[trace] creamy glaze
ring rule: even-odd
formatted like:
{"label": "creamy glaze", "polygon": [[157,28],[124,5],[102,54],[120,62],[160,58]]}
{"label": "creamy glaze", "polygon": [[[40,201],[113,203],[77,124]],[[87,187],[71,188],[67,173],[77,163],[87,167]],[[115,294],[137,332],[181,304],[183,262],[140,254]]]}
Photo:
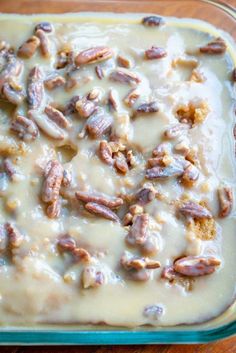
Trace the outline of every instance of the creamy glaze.
{"label": "creamy glaze", "polygon": [[[85,95],[95,87],[100,89],[104,101],[111,87],[117,91],[119,99],[118,112],[113,113],[113,134],[127,140],[138,160],[138,165],[123,176],[101,161],[97,154],[99,139],[77,137],[86,121],[75,114],[68,116],[73,126],[65,140],[56,142],[41,131],[36,141],[23,143],[26,150],[25,155],[10,156],[20,176],[14,181],[9,181],[6,190],[1,191],[0,208],[0,222],[12,221],[25,236],[22,245],[5,258],[7,264],[0,267],[0,321],[4,325],[43,323],[102,323],[119,326],[137,326],[147,324],[164,326],[205,321],[220,314],[233,302],[235,293],[235,273],[234,269],[236,257],[235,232],[235,210],[225,219],[217,218],[218,208],[217,190],[222,181],[235,189],[234,144],[232,129],[234,124],[233,103],[233,87],[231,81],[233,62],[228,53],[219,56],[197,55],[198,64],[197,69],[206,80],[200,83],[189,80],[192,69],[172,65],[173,60],[209,42],[213,37],[201,28],[207,25],[199,22],[194,30],[188,22],[181,26],[181,20],[166,20],[166,24],[158,28],[146,27],[141,24],[142,15],[138,18],[116,16],[116,24],[107,16],[95,18],[90,14],[85,22],[82,17],[50,17],[55,31],[48,34],[52,56],[48,59],[43,58],[38,50],[32,58],[23,60],[24,70],[19,81],[26,87],[29,70],[38,63],[46,76],[55,71],[56,53],[63,48],[70,47],[76,53],[95,46],[105,45],[131,59],[133,66],[131,70],[141,77],[139,88],[141,95],[136,105],[153,100],[158,101],[159,113],[131,117],[132,111],[122,101],[132,87],[108,80],[109,73],[117,66],[115,58],[103,63],[106,74],[102,80],[97,79],[94,68],[97,64],[85,65],[78,71],[79,83],[74,89],[66,91],[62,87],[51,91],[46,90],[45,103],[55,102],[63,107],[73,95]],[[139,256],[137,248],[128,248],[125,241],[128,230],[123,226],[108,220],[84,214],[78,206],[71,207],[64,201],[60,218],[49,219],[45,213],[45,205],[41,199],[44,167],[49,160],[58,159],[72,174],[72,190],[92,190],[113,196],[135,193],[143,183],[146,160],[151,157],[152,150],[161,142],[164,130],[171,124],[177,123],[176,110],[192,101],[206,101],[209,109],[206,119],[192,128],[186,136],[186,141],[196,152],[199,163],[200,176],[193,188],[186,188],[175,178],[165,181],[153,181],[153,185],[164,198],[162,202],[158,197],[144,207],[152,220],[150,226],[160,250],[152,258],[161,262],[161,269],[150,270],[150,278],[146,283],[127,280],[125,272],[119,267],[120,259],[125,249]],[[221,265],[213,274],[195,278],[192,290],[188,291],[181,284],[170,284],[161,278],[161,270],[182,255],[204,256],[211,255],[221,259]],[[217,233],[213,240],[201,240],[195,237],[189,239],[185,221],[176,215],[176,210],[170,202],[180,199],[186,193],[191,200],[206,202],[216,221]],[[106,273],[106,283],[96,288],[82,288],[81,275],[84,266],[82,262],[72,263],[70,255],[59,252],[57,244],[59,238],[67,233],[93,255],[93,260]],[[36,17],[8,17],[1,17],[1,28],[0,39],[17,48],[32,35],[34,27],[40,20]],[[3,141],[9,136],[19,145],[20,139],[9,131],[10,122],[15,114],[10,104],[1,103],[0,118],[0,137]],[[143,60],[143,52],[153,45],[164,47],[169,55],[159,60]],[[157,320],[151,320],[142,314],[147,305],[159,305],[165,309]],[[27,103],[16,108],[22,115],[27,115]],[[128,127],[121,125],[125,115]],[[91,81],[85,83],[83,77],[90,77]],[[11,210],[11,203],[16,204],[15,210]],[[171,141],[173,147],[179,139]],[[124,209],[117,213],[122,217]],[[66,75],[63,68],[59,74]],[[64,145],[71,146],[69,150]]]}

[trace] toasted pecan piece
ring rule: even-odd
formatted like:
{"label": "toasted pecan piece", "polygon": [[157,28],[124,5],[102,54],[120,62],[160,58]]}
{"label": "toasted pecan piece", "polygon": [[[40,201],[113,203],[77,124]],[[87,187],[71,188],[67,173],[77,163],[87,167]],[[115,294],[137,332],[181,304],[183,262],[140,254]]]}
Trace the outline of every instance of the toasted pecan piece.
{"label": "toasted pecan piece", "polygon": [[65,78],[63,76],[56,74],[51,77],[50,77],[45,80],[44,81],[44,85],[48,90],[52,90],[59,87],[64,86],[66,82]]}
{"label": "toasted pecan piece", "polygon": [[132,63],[131,60],[130,60],[126,57],[124,57],[124,56],[120,54],[121,55],[118,55],[117,59],[118,65],[128,69],[132,67]]}
{"label": "toasted pecan piece", "polygon": [[31,120],[21,115],[16,115],[16,116],[13,121],[12,119],[11,125],[10,127],[12,131],[16,132],[19,137],[20,138],[26,141],[31,141],[37,138],[37,137],[39,133],[37,125]]}
{"label": "toasted pecan piece", "polygon": [[142,205],[145,205],[152,201],[155,197],[156,194],[154,189],[150,187],[143,187],[141,190],[140,189],[136,195],[137,202]]}
{"label": "toasted pecan piece", "polygon": [[142,244],[147,240],[148,234],[149,217],[148,214],[142,213],[144,214],[136,215],[133,219],[133,223],[130,229],[128,235],[127,233],[126,239],[127,243],[131,245],[138,244]]}
{"label": "toasted pecan piece", "polygon": [[132,88],[124,98],[123,100],[125,104],[129,107],[132,107],[136,101],[140,96],[140,93],[138,89],[136,88],[133,89]]}
{"label": "toasted pecan piece", "polygon": [[98,194],[91,192],[81,191],[77,191],[75,194],[76,198],[81,201],[86,202],[84,203],[92,202],[103,205],[109,208],[116,208],[120,207],[123,203],[123,199],[115,197],[111,197],[107,195],[102,194]]}
{"label": "toasted pecan piece", "polygon": [[43,32],[49,33],[53,31],[53,27],[51,23],[49,22],[43,21],[45,22],[42,22],[38,23],[35,27],[35,31],[40,30],[38,29],[45,31]]}
{"label": "toasted pecan piece", "polygon": [[150,258],[144,257],[132,256],[131,254],[126,251],[122,256],[120,262],[124,269],[128,270],[135,269],[133,270],[150,269],[155,269],[160,267],[160,262],[156,260],[148,259]]}
{"label": "toasted pecan piece", "polygon": [[35,36],[32,36],[20,46],[17,52],[17,55],[22,58],[31,58],[35,53],[40,44],[40,42],[39,38]]}
{"label": "toasted pecan piece", "polygon": [[95,71],[97,76],[100,80],[104,77],[104,71],[101,66],[102,65],[98,65],[95,67]]}
{"label": "toasted pecan piece", "polygon": [[179,123],[181,124],[175,124],[168,127],[164,132],[164,137],[171,140],[183,135],[190,127],[188,124],[183,124]]}
{"label": "toasted pecan piece", "polygon": [[59,248],[64,251],[73,251],[76,247],[76,242],[74,238],[67,234],[66,234],[58,240],[58,244],[57,242]]}
{"label": "toasted pecan piece", "polygon": [[28,102],[30,109],[38,109],[41,105],[43,101],[44,96],[43,75],[42,70],[37,66],[36,66],[29,72],[28,83],[27,92],[27,96]]}
{"label": "toasted pecan piece", "polygon": [[67,119],[62,112],[57,109],[56,109],[50,105],[47,105],[45,108],[45,112],[49,119],[50,119],[56,123],[59,127],[63,128],[67,128],[71,126],[71,124]]}
{"label": "toasted pecan piece", "polygon": [[82,281],[82,285],[84,289],[92,288],[96,288],[104,284],[105,282],[105,276],[103,272],[95,267],[96,266],[89,266],[84,268],[81,279]]}
{"label": "toasted pecan piece", "polygon": [[24,237],[22,233],[16,228],[16,226],[11,223],[7,222],[6,224],[5,222],[5,229],[7,233],[7,235],[9,239],[9,244],[12,248],[16,248],[20,247],[24,239]]}
{"label": "toasted pecan piece", "polygon": [[150,169],[147,169],[146,172],[145,177],[150,180],[155,179],[163,179],[171,177],[180,176],[183,174],[184,170],[184,168],[182,164],[173,162],[175,163],[169,165],[165,167],[160,166],[156,166]]}
{"label": "toasted pecan piece", "polygon": [[109,78],[113,81],[118,82],[123,84],[136,85],[140,83],[141,81],[141,80],[137,74],[125,68],[120,68],[115,70],[110,74]]}
{"label": "toasted pecan piece", "polygon": [[142,19],[142,24],[149,27],[159,27],[162,23],[163,25],[164,21],[162,17],[153,15],[151,16],[147,16]]}
{"label": "toasted pecan piece", "polygon": [[91,260],[91,256],[89,252],[85,249],[80,247],[76,247],[72,252],[72,253],[76,259],[79,259],[79,261],[83,261],[85,263],[89,263]]}
{"label": "toasted pecan piece", "polygon": [[114,89],[110,89],[108,95],[108,104],[110,108],[110,110],[112,110],[117,111],[118,109],[118,102],[117,93]]}
{"label": "toasted pecan piece", "polygon": [[95,214],[103,218],[114,221],[119,223],[120,221],[119,217],[109,208],[103,205],[93,202],[89,202],[85,204],[85,207],[87,211],[93,214]]}
{"label": "toasted pecan piece", "polygon": [[181,177],[181,181],[184,185],[188,187],[192,187],[195,184],[199,177],[199,171],[193,164],[189,164],[184,170],[183,175]]}
{"label": "toasted pecan piece", "polygon": [[47,35],[44,30],[40,29],[38,29],[35,31],[35,35],[39,38],[40,42],[40,47],[41,53],[43,57],[48,58],[51,56],[50,49],[50,43]]}
{"label": "toasted pecan piece", "polygon": [[52,160],[50,161],[49,161],[46,167],[45,178],[43,183],[42,192],[42,200],[47,203],[56,201],[58,198],[61,185],[63,177],[63,168],[61,164],[56,160]]}
{"label": "toasted pecan piece", "polygon": [[216,38],[216,39],[208,43],[208,44],[199,48],[200,52],[206,54],[210,55],[221,54],[225,53],[227,48],[225,41],[221,38]]}
{"label": "toasted pecan piece", "polygon": [[134,112],[137,114],[147,114],[154,113],[159,111],[158,103],[156,101],[152,101],[154,102],[144,103],[137,107],[136,111]]}
{"label": "toasted pecan piece", "polygon": [[157,47],[153,46],[151,48],[146,50],[145,53],[145,55],[146,59],[151,60],[155,59],[159,59],[163,58],[167,56],[167,53],[165,49],[161,47]]}
{"label": "toasted pecan piece", "polygon": [[21,73],[23,68],[23,64],[21,60],[17,59],[15,56],[11,55],[7,55],[6,62],[6,63],[2,69],[1,73],[0,74],[0,91],[5,83],[8,82],[13,79],[16,79]]}
{"label": "toasted pecan piece", "polygon": [[219,217],[223,217],[221,218],[227,217],[230,213],[232,209],[233,205],[233,195],[232,188],[226,186],[218,189],[219,209]]}
{"label": "toasted pecan piece", "polygon": [[103,46],[97,46],[99,47],[95,47],[84,50],[79,53],[75,58],[75,62],[76,66],[78,66],[86,64],[91,64],[96,62],[100,62],[108,59],[112,57],[113,56],[113,52],[111,48]]}
{"label": "toasted pecan piece", "polygon": [[92,101],[84,97],[84,98],[77,100],[75,104],[75,108],[76,110],[82,118],[87,118],[91,116],[96,110],[96,104]]}
{"label": "toasted pecan piece", "polygon": [[190,276],[193,277],[206,275],[210,274],[214,272],[218,266],[220,266],[221,262],[220,260],[212,256],[207,257],[203,256],[188,256],[186,257],[180,258],[180,259],[174,262],[174,269],[176,272],[186,276]]}
{"label": "toasted pecan piece", "polygon": [[63,112],[65,115],[69,115],[75,113],[77,111],[76,108],[76,102],[82,98],[78,95],[74,96],[73,96],[66,105],[63,110]]}
{"label": "toasted pecan piece", "polygon": [[198,219],[205,218],[209,219],[212,218],[212,215],[208,209],[195,202],[191,201],[184,202],[181,207],[180,205],[179,211],[181,214],[187,217],[190,217]]}
{"label": "toasted pecan piece", "polygon": [[59,197],[58,198],[50,203],[46,209],[46,213],[48,217],[52,219],[54,218],[58,218],[60,216],[61,210],[61,203]]}
{"label": "toasted pecan piece", "polygon": [[114,154],[114,166],[118,173],[119,172],[123,174],[126,174],[128,172],[129,168],[126,157],[125,156],[122,152],[118,152]]}
{"label": "toasted pecan piece", "polygon": [[113,165],[114,161],[113,157],[112,156],[112,150],[109,144],[106,140],[102,140],[99,145],[99,149],[98,151],[100,159],[105,163],[109,165]]}
{"label": "toasted pecan piece", "polygon": [[2,96],[9,102],[17,106],[21,104],[23,101],[25,97],[24,92],[23,94],[22,90],[17,90],[12,87],[12,85],[7,82],[3,84],[2,91]]}
{"label": "toasted pecan piece", "polygon": [[110,130],[112,123],[112,118],[110,115],[106,114],[102,111],[97,111],[96,113],[89,117],[89,118],[86,123],[86,129],[89,135],[93,138],[97,138],[101,136]]}
{"label": "toasted pecan piece", "polygon": [[14,179],[14,175],[16,174],[16,170],[12,162],[9,158],[5,158],[3,162],[3,168],[9,179],[12,180]]}

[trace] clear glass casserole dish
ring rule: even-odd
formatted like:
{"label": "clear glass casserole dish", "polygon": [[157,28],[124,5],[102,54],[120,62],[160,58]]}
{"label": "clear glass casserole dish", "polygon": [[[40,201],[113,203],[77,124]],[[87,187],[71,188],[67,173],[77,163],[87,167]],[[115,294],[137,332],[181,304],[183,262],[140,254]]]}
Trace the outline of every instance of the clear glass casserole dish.
{"label": "clear glass casserole dish", "polygon": [[[182,325],[174,327],[158,328],[143,327],[135,329],[114,328],[103,326],[80,326],[68,325],[64,326],[54,325],[39,325],[31,327],[13,328],[2,327],[0,331],[0,340],[1,344],[62,344],[68,345],[77,344],[144,344],[167,343],[203,343],[224,338],[236,334],[236,308],[234,303],[229,309],[220,316],[203,324],[191,325]],[[29,0],[15,2],[14,5],[5,1],[0,3],[0,12],[5,13],[32,14],[39,13],[62,13],[87,11],[133,13],[147,13],[158,14],[162,16],[171,16],[200,19],[208,22],[230,34],[236,41],[236,10],[232,0],[225,3],[212,0],[194,0],[138,1],[127,0],[113,1],[103,1],[57,0],[45,1]],[[232,42],[232,48],[235,48],[235,43]]]}

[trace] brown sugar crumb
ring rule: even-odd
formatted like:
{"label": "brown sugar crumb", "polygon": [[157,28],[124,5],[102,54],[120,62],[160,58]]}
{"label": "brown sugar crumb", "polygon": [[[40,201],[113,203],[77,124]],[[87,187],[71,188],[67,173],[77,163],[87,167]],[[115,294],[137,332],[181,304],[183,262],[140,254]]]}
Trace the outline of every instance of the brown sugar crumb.
{"label": "brown sugar crumb", "polygon": [[198,238],[202,240],[212,240],[215,238],[216,234],[216,227],[215,220],[212,218],[209,219],[205,218],[203,219],[194,219],[193,222],[190,223],[188,227],[188,230],[194,232],[194,233],[197,237]]}
{"label": "brown sugar crumb", "polygon": [[208,104],[204,101],[200,101],[202,102],[196,104],[191,102],[187,105],[180,105],[177,110],[176,114],[180,122],[183,122],[190,123],[193,125],[202,123],[206,118],[210,110]]}

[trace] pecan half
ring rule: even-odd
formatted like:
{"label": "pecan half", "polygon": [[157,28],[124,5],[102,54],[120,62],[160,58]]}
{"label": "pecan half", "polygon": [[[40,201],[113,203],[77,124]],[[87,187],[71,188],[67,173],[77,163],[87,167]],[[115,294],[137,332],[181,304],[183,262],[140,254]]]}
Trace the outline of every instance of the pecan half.
{"label": "pecan half", "polygon": [[139,106],[138,107],[135,112],[137,113],[135,114],[139,114],[139,113],[143,114],[143,113],[145,114],[154,113],[159,111],[158,103],[155,101],[148,103],[144,103]]}
{"label": "pecan half", "polygon": [[95,68],[95,70],[97,77],[101,80],[104,76],[104,71],[100,65],[97,65]]}
{"label": "pecan half", "polygon": [[23,90],[17,90],[12,87],[7,81],[3,86],[2,89],[2,93],[3,97],[7,99],[7,101],[13,104],[18,106],[19,105],[22,103],[25,97],[25,96],[22,91]]}
{"label": "pecan half", "polygon": [[136,195],[136,199],[139,204],[144,205],[148,204],[150,202],[154,199],[156,194],[154,189],[147,187],[143,187]]}
{"label": "pecan half", "polygon": [[112,49],[109,48],[104,46],[97,46],[99,47],[95,47],[84,50],[78,54],[75,58],[75,62],[76,66],[78,66],[86,64],[91,64],[96,62],[100,62],[108,59],[112,57],[113,56],[113,52]]}
{"label": "pecan half", "polygon": [[51,138],[57,140],[64,140],[66,136],[65,131],[61,129],[58,125],[48,118],[46,114],[41,113],[36,110],[29,110],[28,113],[29,116],[46,135]]}
{"label": "pecan half", "polygon": [[40,48],[42,56],[46,57],[44,58],[49,58],[51,54],[50,53],[50,43],[47,35],[44,30],[41,29],[37,29],[35,32],[36,36],[39,38],[40,42]]}
{"label": "pecan half", "polygon": [[183,135],[183,133],[187,131],[190,127],[188,124],[176,124],[171,126],[164,131],[164,137],[168,139],[174,139],[182,135]]}
{"label": "pecan half", "polygon": [[138,89],[136,88],[132,89],[128,92],[128,93],[123,100],[125,104],[129,107],[132,107],[136,101],[140,96],[140,93]]}
{"label": "pecan half", "polygon": [[35,53],[40,44],[40,42],[39,38],[35,36],[31,36],[29,39],[20,46],[17,52],[17,55],[22,58],[31,58]]}
{"label": "pecan half", "polygon": [[108,104],[110,108],[110,110],[112,110],[117,111],[118,107],[118,103],[117,92],[112,89],[110,89],[108,95]]}
{"label": "pecan half", "polygon": [[71,124],[67,119],[62,112],[56,109],[50,105],[48,105],[45,107],[45,111],[46,115],[60,127],[63,128],[67,128],[71,126]]}
{"label": "pecan half", "polygon": [[51,202],[51,203],[46,209],[46,213],[48,217],[52,219],[57,218],[60,216],[61,210],[61,203],[58,197],[55,201]]}
{"label": "pecan half", "polygon": [[106,114],[102,111],[97,111],[95,114],[90,117],[89,118],[86,123],[86,129],[89,135],[93,138],[97,138],[101,136],[110,130],[112,123],[112,118],[111,116]]}
{"label": "pecan half", "polygon": [[130,60],[122,55],[118,55],[117,59],[118,65],[123,67],[126,68],[131,68],[132,64]]}
{"label": "pecan half", "polygon": [[51,23],[49,22],[42,22],[38,23],[35,27],[35,31],[40,30],[38,29],[45,31],[43,32],[49,33],[53,31],[53,27]]}
{"label": "pecan half", "polygon": [[29,72],[28,82],[27,95],[28,102],[30,109],[37,109],[41,106],[44,96],[43,78],[43,74],[40,68],[36,66]]}
{"label": "pecan half", "polygon": [[79,100],[75,103],[75,107],[77,111],[82,118],[87,118],[91,116],[95,111],[96,110],[96,106],[94,102],[85,98],[83,98]]}
{"label": "pecan half", "polygon": [[73,97],[72,97],[64,108],[63,111],[63,112],[65,115],[69,115],[75,113],[76,111],[76,102],[82,98],[78,95],[77,95]]}
{"label": "pecan half", "polygon": [[91,266],[84,268],[84,269],[82,273],[82,284],[84,289],[91,288],[96,288],[100,286],[105,283],[105,277],[102,271],[98,270],[95,266]]}
{"label": "pecan half", "polygon": [[58,240],[58,244],[57,242],[59,248],[64,251],[69,251],[69,252],[73,251],[76,247],[76,242],[74,238],[67,234],[66,234]]}
{"label": "pecan half", "polygon": [[206,218],[208,219],[212,218],[212,215],[208,209],[195,202],[191,201],[186,201],[188,202],[183,203],[181,207],[179,208],[179,212],[183,215],[187,217],[190,217],[198,219]]}
{"label": "pecan half", "polygon": [[112,155],[112,150],[109,144],[106,140],[102,140],[99,145],[99,149],[98,151],[100,159],[105,163],[109,165],[113,165],[114,161]]}
{"label": "pecan half", "polygon": [[7,233],[7,235],[9,239],[9,245],[14,248],[16,248],[20,247],[24,239],[24,237],[20,231],[11,223],[7,222],[5,225],[5,229]]}
{"label": "pecan half", "polygon": [[142,24],[149,27],[157,27],[164,23],[164,22],[163,18],[158,16],[152,15],[153,16],[148,16],[143,18],[142,20]]}
{"label": "pecan half", "polygon": [[127,69],[123,68],[119,68],[112,72],[109,77],[112,81],[115,81],[124,84],[135,85],[140,83],[141,81],[137,74]]}
{"label": "pecan half", "polygon": [[0,74],[0,91],[2,88],[4,83],[9,82],[12,78],[14,79],[20,75],[22,71],[23,66],[22,61],[21,61],[17,59],[12,55],[8,55],[10,56],[7,56],[7,60],[6,64],[3,68]]}
{"label": "pecan half", "polygon": [[120,220],[118,216],[109,208],[103,205],[93,202],[88,202],[90,203],[86,203],[85,206],[86,210],[103,218],[114,221],[115,222],[120,222]]}
{"label": "pecan half", "polygon": [[179,163],[173,163],[173,164],[166,167],[157,166],[150,169],[147,169],[146,172],[145,177],[148,179],[163,179],[171,177],[180,176],[183,174],[184,170],[183,165],[182,165]]}
{"label": "pecan half", "polygon": [[43,183],[42,192],[42,200],[47,203],[55,201],[58,199],[60,189],[63,177],[63,168],[61,164],[56,160],[52,160],[50,161],[49,161],[46,167],[45,179]]}
{"label": "pecan half", "polygon": [[86,203],[91,202],[103,205],[109,208],[116,208],[120,207],[123,203],[123,199],[114,197],[111,197],[107,195],[100,194],[96,194],[91,192],[81,191],[77,191],[75,194],[75,195],[77,199]]}
{"label": "pecan half", "polygon": [[160,263],[159,261],[150,259],[146,257],[143,257],[133,256],[126,251],[122,256],[120,262],[124,269],[128,270],[132,269],[136,270],[147,269],[155,269],[160,267]]}
{"label": "pecan half", "polygon": [[117,152],[114,156],[114,166],[118,172],[123,173],[121,174],[126,174],[128,172],[129,168],[126,158],[122,152]]}
{"label": "pecan half", "polygon": [[152,46],[151,48],[145,51],[145,55],[146,59],[151,60],[155,59],[159,59],[163,58],[167,56],[167,53],[165,49],[164,48]]}
{"label": "pecan half", "polygon": [[218,189],[219,209],[220,207],[219,213],[219,217],[223,217],[221,218],[227,217],[230,213],[232,209],[233,203],[233,195],[232,188],[228,187],[222,187]]}
{"label": "pecan half", "polygon": [[216,38],[216,39],[208,43],[207,45],[200,47],[200,52],[206,54],[210,55],[221,54],[225,53],[227,48],[225,41],[221,38]]}
{"label": "pecan half", "polygon": [[220,260],[214,257],[194,256],[189,256],[180,259],[174,262],[174,270],[179,273],[186,276],[201,276],[210,274],[214,272],[215,272],[216,268],[221,264]]}
{"label": "pecan half", "polygon": [[50,77],[44,81],[44,85],[48,90],[52,90],[59,87],[64,86],[66,81],[64,77],[60,75],[55,75],[51,77]]}
{"label": "pecan half", "polygon": [[149,217],[148,214],[143,214],[139,215],[136,215],[133,219],[133,223],[130,229],[128,235],[127,233],[126,239],[127,243],[131,245],[138,244],[142,244],[147,240],[148,234]]}

